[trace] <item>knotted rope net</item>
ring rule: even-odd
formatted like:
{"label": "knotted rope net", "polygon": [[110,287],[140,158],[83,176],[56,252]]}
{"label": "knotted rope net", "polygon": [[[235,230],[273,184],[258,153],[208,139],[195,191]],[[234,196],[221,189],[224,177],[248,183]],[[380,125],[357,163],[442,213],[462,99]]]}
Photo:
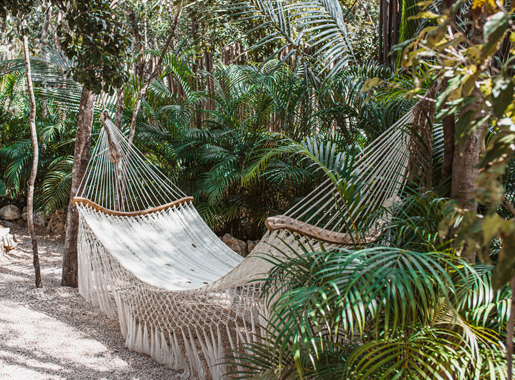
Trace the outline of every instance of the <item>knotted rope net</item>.
{"label": "knotted rope net", "polygon": [[[302,252],[302,245],[311,244],[316,250],[320,241],[339,246],[356,238],[357,232],[350,227],[346,217],[355,221],[383,207],[388,207],[403,187],[408,156],[407,135],[402,127],[411,121],[411,112],[389,129],[374,143],[355,158],[351,175],[345,178],[343,188],[329,179],[285,215],[269,218],[267,222],[269,230],[251,254],[244,259],[225,245],[209,228],[193,206],[193,199],[188,197],[178,188],[147,158],[128,141],[121,131],[104,115],[104,127],[99,137],[75,201],[80,213],[79,238],[79,292],[90,302],[98,306],[111,318],[117,318],[128,349],[152,356],[157,362],[182,371],[182,376],[221,379],[228,369],[222,360],[241,344],[257,340],[265,332],[267,311],[260,297],[261,283],[257,280],[266,276],[271,264],[259,256],[292,250]],[[353,185],[356,189],[351,196],[345,193]],[[368,236],[377,236],[377,226]],[[350,208],[349,199],[356,199]]]}

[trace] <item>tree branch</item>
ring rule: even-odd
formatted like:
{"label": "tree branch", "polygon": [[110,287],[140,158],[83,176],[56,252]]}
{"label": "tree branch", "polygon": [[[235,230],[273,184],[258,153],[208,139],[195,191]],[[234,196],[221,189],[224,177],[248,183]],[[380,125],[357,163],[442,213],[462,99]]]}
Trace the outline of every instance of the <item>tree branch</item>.
{"label": "tree branch", "polygon": [[152,81],[156,78],[160,71],[162,63],[173,38],[176,30],[179,18],[182,12],[182,3],[180,3],[171,29],[168,37],[163,48],[161,55],[152,73],[148,79],[138,93],[137,99],[134,108],[130,128],[129,138],[128,141],[129,147],[132,145],[134,137],[136,125],[137,117],[141,104],[142,100],[146,93]]}
{"label": "tree branch", "polygon": [[360,5],[364,10],[370,21],[374,29],[376,28],[376,26],[367,8],[365,4],[364,4],[359,0],[357,0]]}
{"label": "tree branch", "polygon": [[509,212],[515,217],[515,207],[508,198],[507,198],[505,194],[504,197],[505,204]]}

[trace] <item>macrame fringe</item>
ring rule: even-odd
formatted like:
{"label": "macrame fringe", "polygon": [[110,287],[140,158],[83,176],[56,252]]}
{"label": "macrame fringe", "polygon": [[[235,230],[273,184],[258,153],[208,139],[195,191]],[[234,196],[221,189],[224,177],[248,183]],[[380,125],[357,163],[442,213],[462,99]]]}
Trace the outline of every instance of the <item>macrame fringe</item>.
{"label": "macrame fringe", "polygon": [[[183,371],[178,377],[186,379],[194,376],[201,380],[205,380],[209,373],[213,380],[223,380],[228,370],[224,362],[226,358],[223,343],[223,336],[227,334],[235,364],[239,371],[243,370],[240,359],[235,351],[239,345],[255,341],[260,330],[258,324],[263,322],[262,316],[256,314],[261,304],[255,301],[256,290],[255,286],[240,286],[236,288],[222,290],[214,296],[223,301],[232,314],[227,314],[227,322],[223,323],[219,320],[213,325],[205,322],[199,314],[198,319],[190,324],[182,323],[183,327],[163,329],[163,320],[157,325],[146,317],[142,318],[138,312],[139,298],[133,295],[141,290],[137,288],[124,288],[125,283],[116,282],[116,275],[112,267],[116,263],[111,260],[100,242],[93,239],[86,225],[81,223],[79,233],[79,292],[89,302],[101,308],[104,313],[112,318],[118,318],[121,333],[125,339],[125,345],[129,350],[150,356],[158,363],[177,371]],[[191,294],[191,302],[204,302],[204,296]],[[174,323],[170,326],[181,326]]]}
{"label": "macrame fringe", "polygon": [[[216,334],[212,328],[207,329],[181,329],[181,335],[186,353],[189,359],[189,365],[183,355],[175,331],[166,333],[149,324],[137,322],[130,312],[127,304],[117,294],[115,298],[121,332],[126,340],[126,346],[129,350],[150,356],[158,363],[177,371],[185,371],[178,377],[183,378],[188,378],[195,372],[200,380],[206,380],[206,370],[199,354],[196,340],[198,340],[203,356],[206,360],[209,372],[214,380],[222,380],[227,372],[227,368],[223,361],[225,357],[222,336],[219,326],[216,327]],[[232,350],[237,349],[233,343],[228,325],[227,330]]]}

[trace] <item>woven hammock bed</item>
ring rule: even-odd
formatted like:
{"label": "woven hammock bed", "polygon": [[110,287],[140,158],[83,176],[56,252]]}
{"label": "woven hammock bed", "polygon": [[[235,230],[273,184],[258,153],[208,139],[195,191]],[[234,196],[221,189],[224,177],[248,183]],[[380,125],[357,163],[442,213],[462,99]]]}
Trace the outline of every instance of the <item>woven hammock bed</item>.
{"label": "woven hammock bed", "polygon": [[[325,248],[353,244],[358,238],[349,227],[349,217],[355,219],[392,206],[404,185],[409,154],[409,135],[403,127],[413,120],[411,111],[355,157],[348,185],[359,185],[360,199],[353,207],[352,215],[347,216],[344,201],[333,183],[329,178],[285,214],[268,218],[266,224],[268,231],[253,251],[245,259],[230,249],[214,234],[195,209],[192,198],[187,196],[136,149],[107,117],[77,195],[72,201],[78,207],[80,216],[78,250],[79,256],[79,292],[90,302],[98,306],[111,318],[117,318],[128,349],[151,356],[159,363],[181,372],[184,378],[191,377],[221,379],[229,370],[222,360],[241,344],[257,340],[265,331],[267,312],[260,297],[261,282],[272,265],[261,256],[279,252],[302,251],[301,244],[311,244],[316,250],[323,241]],[[373,242],[380,234],[384,219],[378,218],[359,238],[362,244]]]}

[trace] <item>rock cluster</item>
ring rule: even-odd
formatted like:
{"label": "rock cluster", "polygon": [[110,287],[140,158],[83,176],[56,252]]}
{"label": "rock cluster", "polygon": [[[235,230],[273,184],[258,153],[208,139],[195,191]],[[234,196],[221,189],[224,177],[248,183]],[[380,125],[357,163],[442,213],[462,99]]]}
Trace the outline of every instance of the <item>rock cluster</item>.
{"label": "rock cluster", "polygon": [[241,256],[246,257],[256,246],[259,243],[259,239],[255,241],[249,240],[245,242],[236,238],[227,232],[222,238],[223,242],[230,248]]}
{"label": "rock cluster", "polygon": [[[7,221],[15,221],[20,219],[27,220],[27,216],[26,207],[23,208],[23,212],[19,210],[21,209],[14,205],[6,205],[0,209],[0,219]],[[44,226],[45,224],[45,217],[44,213],[40,211],[33,212],[33,220],[35,225]]]}
{"label": "rock cluster", "polygon": [[47,225],[47,231],[50,233],[59,234],[63,235],[65,233],[66,229],[66,224],[67,210],[65,209],[60,209],[62,210],[58,210],[53,214],[51,215]]}
{"label": "rock cluster", "polygon": [[246,257],[248,253],[247,250],[247,245],[245,242],[234,237],[228,233],[226,233],[223,237],[222,239],[225,244],[230,248],[241,256]]}
{"label": "rock cluster", "polygon": [[9,220],[15,220],[20,218],[21,216],[21,212],[19,208],[17,206],[13,205],[8,205],[1,208],[0,209],[0,219]]}
{"label": "rock cluster", "polygon": [[249,254],[252,253],[252,252],[259,242],[259,240],[248,240],[247,243],[248,252]]}
{"label": "rock cluster", "polygon": [[[45,216],[43,212],[38,211],[33,213],[33,221],[34,225],[44,226],[45,224]],[[25,222],[27,219],[27,214],[26,207],[24,207],[22,212],[21,215],[22,218]]]}

